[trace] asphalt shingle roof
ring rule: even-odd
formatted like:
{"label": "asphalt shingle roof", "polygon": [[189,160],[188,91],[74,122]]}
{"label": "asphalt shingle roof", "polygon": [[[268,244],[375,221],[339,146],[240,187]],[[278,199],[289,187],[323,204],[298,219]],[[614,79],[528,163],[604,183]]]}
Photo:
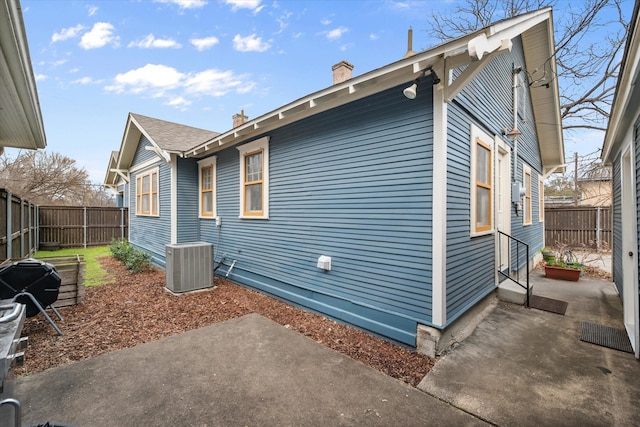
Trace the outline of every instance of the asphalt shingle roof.
{"label": "asphalt shingle roof", "polygon": [[219,133],[176,123],[153,118],[138,114],[131,113],[131,117],[137,122],[161,149],[171,151],[184,151],[203,143],[219,135]]}

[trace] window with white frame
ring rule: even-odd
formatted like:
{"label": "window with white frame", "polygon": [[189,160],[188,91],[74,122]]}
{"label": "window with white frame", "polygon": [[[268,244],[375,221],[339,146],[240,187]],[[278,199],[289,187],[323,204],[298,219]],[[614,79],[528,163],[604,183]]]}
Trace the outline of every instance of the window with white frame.
{"label": "window with white frame", "polygon": [[216,215],[216,166],[217,158],[214,156],[199,161],[199,195],[200,217],[203,218],[214,218]]}
{"label": "window with white frame", "polygon": [[268,145],[269,141],[268,137],[264,137],[250,143],[237,147],[240,153],[240,218],[268,219],[269,195],[269,156]]}
{"label": "window with white frame", "polygon": [[471,133],[471,192],[470,196],[471,206],[471,234],[475,235],[489,233],[493,231],[493,162],[494,157],[493,152],[493,139],[488,135],[472,124]]}
{"label": "window with white frame", "polygon": [[544,182],[542,178],[542,177],[539,178],[538,187],[538,194],[539,202],[538,206],[539,210],[539,220],[540,222],[544,222]]}
{"label": "window with white frame", "polygon": [[532,188],[531,169],[528,165],[523,165],[523,183],[525,190],[524,198],[523,203],[523,225],[530,225],[532,222]]}
{"label": "window with white frame", "polygon": [[159,212],[158,203],[159,205],[158,196],[159,183],[158,176],[158,168],[155,168],[141,173],[136,176],[136,215],[158,216]]}

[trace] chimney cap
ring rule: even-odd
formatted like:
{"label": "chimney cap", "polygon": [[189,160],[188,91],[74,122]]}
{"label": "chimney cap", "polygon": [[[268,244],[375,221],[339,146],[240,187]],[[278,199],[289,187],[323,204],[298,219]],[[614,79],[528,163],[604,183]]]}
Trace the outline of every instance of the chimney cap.
{"label": "chimney cap", "polygon": [[343,60],[338,63],[332,66],[332,71],[335,71],[337,68],[344,67],[348,68],[349,70],[353,70],[354,66],[354,65],[345,60]]}

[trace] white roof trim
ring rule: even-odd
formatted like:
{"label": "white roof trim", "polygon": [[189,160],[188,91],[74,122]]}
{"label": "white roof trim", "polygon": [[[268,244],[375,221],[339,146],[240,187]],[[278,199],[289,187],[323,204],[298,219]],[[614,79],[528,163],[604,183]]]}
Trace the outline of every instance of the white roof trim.
{"label": "white roof trim", "polygon": [[[256,118],[243,124],[191,149],[185,151],[185,157],[202,157],[220,150],[225,146],[242,142],[273,129],[381,91],[414,79],[418,73],[429,67],[441,69],[445,58],[456,57],[455,62],[468,63],[480,56],[509,49],[510,40],[531,28],[547,20],[551,20],[551,8],[546,8],[517,17],[501,21],[491,26],[409,57],[306,96]],[[448,78],[443,78],[441,84],[448,86]],[[475,45],[474,52],[470,52],[469,44]],[[458,92],[462,87],[454,87]]]}

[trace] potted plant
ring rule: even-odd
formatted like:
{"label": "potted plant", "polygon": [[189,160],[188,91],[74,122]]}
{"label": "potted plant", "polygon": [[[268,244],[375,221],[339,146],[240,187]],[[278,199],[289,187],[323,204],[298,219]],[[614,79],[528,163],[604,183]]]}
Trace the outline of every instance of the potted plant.
{"label": "potted plant", "polygon": [[578,262],[570,250],[566,250],[548,261],[545,259],[545,274],[547,278],[572,281],[578,281],[584,269],[584,265]]}
{"label": "potted plant", "polygon": [[553,250],[550,249],[545,247],[539,251],[542,253],[543,259],[546,263],[551,263],[555,262],[556,254]]}

